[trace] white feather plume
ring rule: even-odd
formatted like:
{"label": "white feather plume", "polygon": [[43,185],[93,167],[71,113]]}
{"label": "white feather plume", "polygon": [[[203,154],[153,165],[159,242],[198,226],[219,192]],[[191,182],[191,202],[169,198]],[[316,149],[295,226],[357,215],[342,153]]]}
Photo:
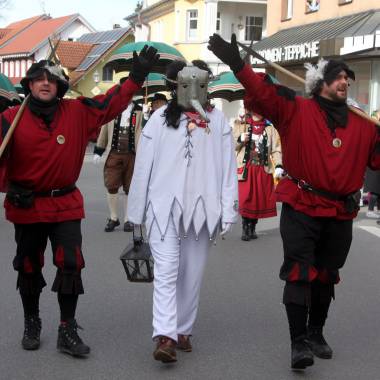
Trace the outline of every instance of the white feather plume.
{"label": "white feather plume", "polygon": [[306,68],[305,83],[305,90],[307,95],[311,95],[321,80],[323,81],[325,68],[328,63],[328,61],[322,58],[318,61],[317,65],[314,65],[310,63],[305,63],[304,66]]}

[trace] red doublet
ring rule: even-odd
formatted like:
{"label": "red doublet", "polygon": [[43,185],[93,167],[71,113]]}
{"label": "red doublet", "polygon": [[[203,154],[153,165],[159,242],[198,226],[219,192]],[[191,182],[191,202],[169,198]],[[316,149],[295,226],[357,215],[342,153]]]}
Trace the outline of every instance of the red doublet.
{"label": "red doublet", "polygon": [[[89,138],[95,136],[102,125],[112,120],[126,108],[134,93],[140,86],[129,79],[120,86],[114,86],[105,94],[90,98],[80,97],[76,99],[60,99],[58,109],[48,130],[42,119],[33,114],[27,106],[22,117],[12,136],[9,153],[6,160],[8,180],[40,192],[63,188],[76,183],[79,176]],[[63,196],[53,198],[49,197],[36,198],[34,206],[29,209],[16,208],[5,199],[6,218],[13,223],[59,222],[84,218],[83,200],[81,192],[77,189],[72,192]],[[20,107],[15,107],[5,111],[1,116],[1,126],[0,142],[2,141],[5,127],[11,123]]]}
{"label": "red doublet", "polygon": [[[285,169],[292,177],[304,180],[315,188],[323,190],[340,195],[346,195],[362,188],[365,170],[367,166],[375,170],[380,170],[380,132],[375,125],[349,111],[348,122],[345,128],[340,127],[336,128],[336,135],[342,142],[341,147],[337,148],[332,145],[333,136],[327,126],[326,116],[315,100],[296,96],[294,92],[282,86],[275,85],[266,80],[266,76],[254,73],[250,66],[245,65],[243,69],[236,75],[246,89],[245,103],[247,108],[271,120],[280,134],[282,145],[283,164]],[[296,210],[314,217],[334,217],[338,219],[351,219],[355,217],[357,212],[349,214],[344,209],[342,201],[333,201],[301,189],[289,179],[282,179],[276,189],[278,201],[288,203]]]}

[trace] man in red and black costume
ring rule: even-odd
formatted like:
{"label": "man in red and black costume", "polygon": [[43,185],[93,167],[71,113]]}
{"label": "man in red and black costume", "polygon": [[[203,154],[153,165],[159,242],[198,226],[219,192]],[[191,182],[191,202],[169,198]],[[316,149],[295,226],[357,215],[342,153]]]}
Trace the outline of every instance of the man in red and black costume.
{"label": "man in red and black costume", "polygon": [[212,35],[209,42],[209,48],[219,58],[230,67],[246,89],[246,107],[270,119],[279,132],[282,144],[283,164],[288,176],[279,183],[276,190],[278,200],[283,203],[280,225],[284,251],[284,261],[279,276],[285,282],[283,301],[286,307],[292,344],[291,368],[302,369],[313,364],[313,354],[318,357],[328,359],[332,357],[332,351],[322,334],[331,300],[334,296],[334,285],[339,282],[339,270],[344,264],[350,248],[352,237],[352,221],[358,213],[358,192],[362,186],[366,166],[380,170],[380,133],[374,124],[349,111],[346,100],[349,79],[355,79],[354,74],[343,61],[320,61],[316,67],[309,65],[306,76],[307,90],[312,98],[298,97],[292,89],[271,83],[268,76],[254,73],[251,67],[242,61],[234,34],[230,44],[217,35]]}
{"label": "man in red and black costume", "polygon": [[[90,349],[78,336],[75,315],[78,295],[84,293],[81,276],[81,272],[84,267],[82,248],[81,221],[84,217],[83,198],[76,184],[82,165],[88,140],[104,124],[119,115],[127,106],[135,92],[139,89],[157,58],[156,49],[144,47],[139,55],[134,53],[133,68],[127,81],[122,85],[116,85],[105,94],[93,98],[63,99],[69,85],[68,78],[61,68],[50,61],[43,60],[32,65],[21,82],[26,94],[30,94],[30,100],[13,134],[4,158],[7,171],[8,189],[4,205],[7,219],[14,224],[17,249],[13,264],[18,273],[17,286],[20,292],[25,315],[25,328],[22,345],[25,350],[38,349],[40,344],[41,321],[39,317],[39,300],[42,289],[46,284],[42,274],[45,247],[49,238],[52,246],[54,264],[58,269],[52,288],[53,292],[57,292],[61,315],[61,322],[59,326],[57,348],[61,351],[77,356],[89,354]],[[19,107],[15,107],[0,114],[1,142],[15,117]]]}

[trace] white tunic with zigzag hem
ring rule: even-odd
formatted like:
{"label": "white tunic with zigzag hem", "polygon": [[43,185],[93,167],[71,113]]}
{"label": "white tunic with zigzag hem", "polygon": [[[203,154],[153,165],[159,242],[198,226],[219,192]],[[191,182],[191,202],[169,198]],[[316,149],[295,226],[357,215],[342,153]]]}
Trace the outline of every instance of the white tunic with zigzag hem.
{"label": "white tunic with zigzag hem", "polygon": [[141,224],[145,221],[147,232],[149,236],[153,223],[157,223],[162,238],[164,238],[171,214],[179,236],[181,222],[186,233],[192,223],[197,236],[202,226],[206,223],[210,238],[214,237],[220,222],[236,223],[237,217],[237,201],[238,197],[235,152],[231,128],[221,111],[214,109],[206,114],[210,120],[208,126],[211,132],[207,134],[204,128],[197,127],[190,134],[187,130],[187,117],[182,113],[178,130],[166,125],[164,115],[165,105],[152,115],[142,132],[137,152],[133,176],[129,192],[128,207],[128,220],[135,224]]}

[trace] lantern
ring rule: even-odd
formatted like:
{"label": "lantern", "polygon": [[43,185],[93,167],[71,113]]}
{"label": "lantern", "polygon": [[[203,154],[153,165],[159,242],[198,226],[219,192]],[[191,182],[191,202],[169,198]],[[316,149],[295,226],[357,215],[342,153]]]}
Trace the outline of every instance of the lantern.
{"label": "lantern", "polygon": [[140,225],[140,236],[135,236],[135,232],[133,228],[133,243],[128,245],[124,250],[120,257],[129,281],[134,282],[152,282],[154,277],[153,276],[153,260],[149,245],[149,244],[144,241],[142,233],[142,229]]}

